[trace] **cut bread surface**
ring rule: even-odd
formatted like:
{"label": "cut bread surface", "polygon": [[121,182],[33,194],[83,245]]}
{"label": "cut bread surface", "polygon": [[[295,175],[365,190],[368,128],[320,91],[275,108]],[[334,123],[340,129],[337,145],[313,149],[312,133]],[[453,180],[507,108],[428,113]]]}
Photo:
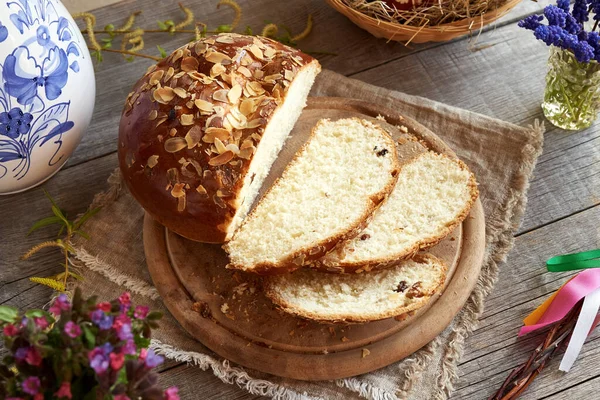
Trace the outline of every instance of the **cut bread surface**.
{"label": "cut bread surface", "polygon": [[285,100],[273,114],[266,127],[245,177],[242,189],[238,197],[241,203],[228,229],[226,239],[229,240],[247,215],[263,183],[294,125],[306,104],[307,97],[317,75],[322,69],[316,60],[300,69],[288,89]]}
{"label": "cut bread surface", "polygon": [[477,187],[474,176],[463,162],[432,152],[425,152],[401,167],[396,186],[384,204],[374,213],[373,218],[363,231],[352,239],[340,243],[333,251],[314,263],[315,267],[325,269],[331,272],[359,272],[391,266],[400,259],[408,258],[418,251],[434,245],[449,234],[466,217],[478,195]]}
{"label": "cut bread surface", "polygon": [[391,268],[359,274],[333,274],[312,270],[303,269],[290,274],[273,276],[265,278],[265,294],[286,312],[308,319],[327,321],[367,322],[396,316],[419,309],[426,304],[434,294],[441,292],[445,280],[447,268],[441,260],[430,254],[418,255],[412,260],[406,260]]}
{"label": "cut bread surface", "polygon": [[231,241],[224,246],[230,257],[229,267],[260,273],[282,273],[299,267],[325,254],[339,241],[352,237],[364,227],[373,211],[391,191],[396,181],[399,165],[392,138],[378,126],[364,120],[352,118],[334,121],[322,120],[317,123],[309,139],[286,168],[281,176],[265,194],[234,235]]}

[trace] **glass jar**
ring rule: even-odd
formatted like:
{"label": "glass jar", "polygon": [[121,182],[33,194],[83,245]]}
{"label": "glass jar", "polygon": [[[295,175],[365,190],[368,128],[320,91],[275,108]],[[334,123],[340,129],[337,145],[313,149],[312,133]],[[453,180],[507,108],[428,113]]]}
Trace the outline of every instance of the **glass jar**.
{"label": "glass jar", "polygon": [[581,130],[590,126],[596,119],[600,105],[600,64],[594,60],[587,63],[578,62],[571,51],[551,46],[546,79],[546,87],[542,107],[545,117],[554,125],[565,130]]}

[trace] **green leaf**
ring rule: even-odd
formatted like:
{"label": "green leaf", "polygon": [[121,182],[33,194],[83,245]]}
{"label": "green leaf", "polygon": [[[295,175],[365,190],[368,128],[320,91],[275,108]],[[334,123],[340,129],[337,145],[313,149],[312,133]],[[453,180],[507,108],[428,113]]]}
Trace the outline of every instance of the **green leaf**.
{"label": "green leaf", "polygon": [[216,30],[217,32],[222,33],[227,33],[232,31],[232,29],[231,25],[221,25],[216,28]]}
{"label": "green leaf", "polygon": [[25,316],[29,318],[37,318],[50,316],[51,315],[47,312],[43,310],[39,309],[31,309],[25,312]]}
{"label": "green leaf", "polygon": [[70,271],[69,272],[68,274],[72,277],[79,281],[83,281],[84,279],[81,275],[74,273]]}
{"label": "green leaf", "polygon": [[52,210],[55,216],[61,219],[65,226],[70,226],[70,222],[68,221],[66,217],[61,210],[57,207],[53,205],[52,208]]}
{"label": "green leaf", "polygon": [[86,221],[98,213],[101,209],[101,207],[98,207],[93,209],[89,210],[77,220],[73,227],[74,227],[75,230],[79,229]]}
{"label": "green leaf", "polygon": [[109,24],[105,26],[104,29],[105,30],[109,32],[111,32],[115,30],[115,28],[113,24]]}
{"label": "green leaf", "polygon": [[159,50],[160,54],[160,55],[162,58],[166,58],[167,56],[167,54],[165,50],[159,45],[157,45],[157,49]]}
{"label": "green leaf", "polygon": [[251,27],[250,26],[246,26],[246,30],[245,28],[244,34],[249,35],[253,35],[253,31]]}
{"label": "green leaf", "polygon": [[8,306],[0,306],[0,321],[7,322],[11,323],[15,321],[18,315],[18,309],[14,307]]}
{"label": "green leaf", "polygon": [[149,320],[160,320],[163,316],[163,314],[161,312],[157,311],[153,311],[149,313],[146,318]]}
{"label": "green leaf", "polygon": [[35,222],[28,232],[27,235],[28,236],[35,231],[41,228],[54,224],[58,223],[62,223],[62,221],[59,217],[55,216],[50,216],[52,217],[47,217]]}
{"label": "green leaf", "polygon": [[91,349],[95,347],[96,340],[94,334],[88,325],[83,325],[82,330],[83,328],[84,338],[87,343],[87,347]]}
{"label": "green leaf", "polygon": [[161,21],[157,21],[157,22],[159,29],[167,31],[168,29],[167,25],[163,22]]}
{"label": "green leaf", "polygon": [[127,62],[132,62],[134,61],[134,57],[132,56],[128,56],[130,57],[126,57],[125,60]]}
{"label": "green leaf", "polygon": [[82,231],[78,230],[77,230],[72,233],[77,234],[87,240],[91,239],[90,238],[90,236],[86,233]]}
{"label": "green leaf", "polygon": [[150,339],[145,338],[141,336],[135,336],[134,339],[134,341],[138,349],[144,348],[148,348],[151,342]]}

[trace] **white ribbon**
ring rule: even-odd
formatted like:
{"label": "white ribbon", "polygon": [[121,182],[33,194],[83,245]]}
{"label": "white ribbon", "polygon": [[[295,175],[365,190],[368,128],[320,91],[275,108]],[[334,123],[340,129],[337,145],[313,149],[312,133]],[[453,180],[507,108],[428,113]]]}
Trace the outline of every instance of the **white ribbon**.
{"label": "white ribbon", "polygon": [[560,371],[568,372],[570,370],[578,356],[587,337],[600,308],[600,288],[585,296],[582,308],[567,348],[559,367]]}

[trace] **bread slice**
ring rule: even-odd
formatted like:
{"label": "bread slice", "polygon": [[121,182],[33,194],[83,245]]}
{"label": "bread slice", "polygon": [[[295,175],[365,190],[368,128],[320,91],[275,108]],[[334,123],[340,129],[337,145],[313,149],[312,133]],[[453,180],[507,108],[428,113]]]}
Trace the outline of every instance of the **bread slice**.
{"label": "bread slice", "polygon": [[433,246],[445,237],[459,224],[465,219],[478,196],[478,191],[474,175],[463,162],[432,152],[425,152],[401,167],[397,184],[387,200],[374,214],[373,218],[366,228],[354,238],[338,244],[334,250],[312,265],[330,272],[359,272],[388,267],[403,259],[409,258],[418,251]]}
{"label": "bread slice", "polygon": [[429,254],[415,256],[414,260],[406,260],[391,268],[359,274],[331,274],[313,270],[303,269],[290,274],[267,277],[265,281],[265,294],[286,312],[308,319],[335,322],[367,322],[396,316],[419,309],[426,304],[434,294],[441,292],[445,279],[447,268],[441,260]]}
{"label": "bread slice", "polygon": [[315,125],[308,141],[301,149],[242,224],[229,243],[223,246],[229,255],[230,261],[228,267],[259,273],[282,273],[295,269],[323,256],[338,242],[353,237],[365,226],[374,210],[392,190],[397,178],[399,163],[392,138],[383,129],[365,120],[351,118],[334,121],[322,120]]}

